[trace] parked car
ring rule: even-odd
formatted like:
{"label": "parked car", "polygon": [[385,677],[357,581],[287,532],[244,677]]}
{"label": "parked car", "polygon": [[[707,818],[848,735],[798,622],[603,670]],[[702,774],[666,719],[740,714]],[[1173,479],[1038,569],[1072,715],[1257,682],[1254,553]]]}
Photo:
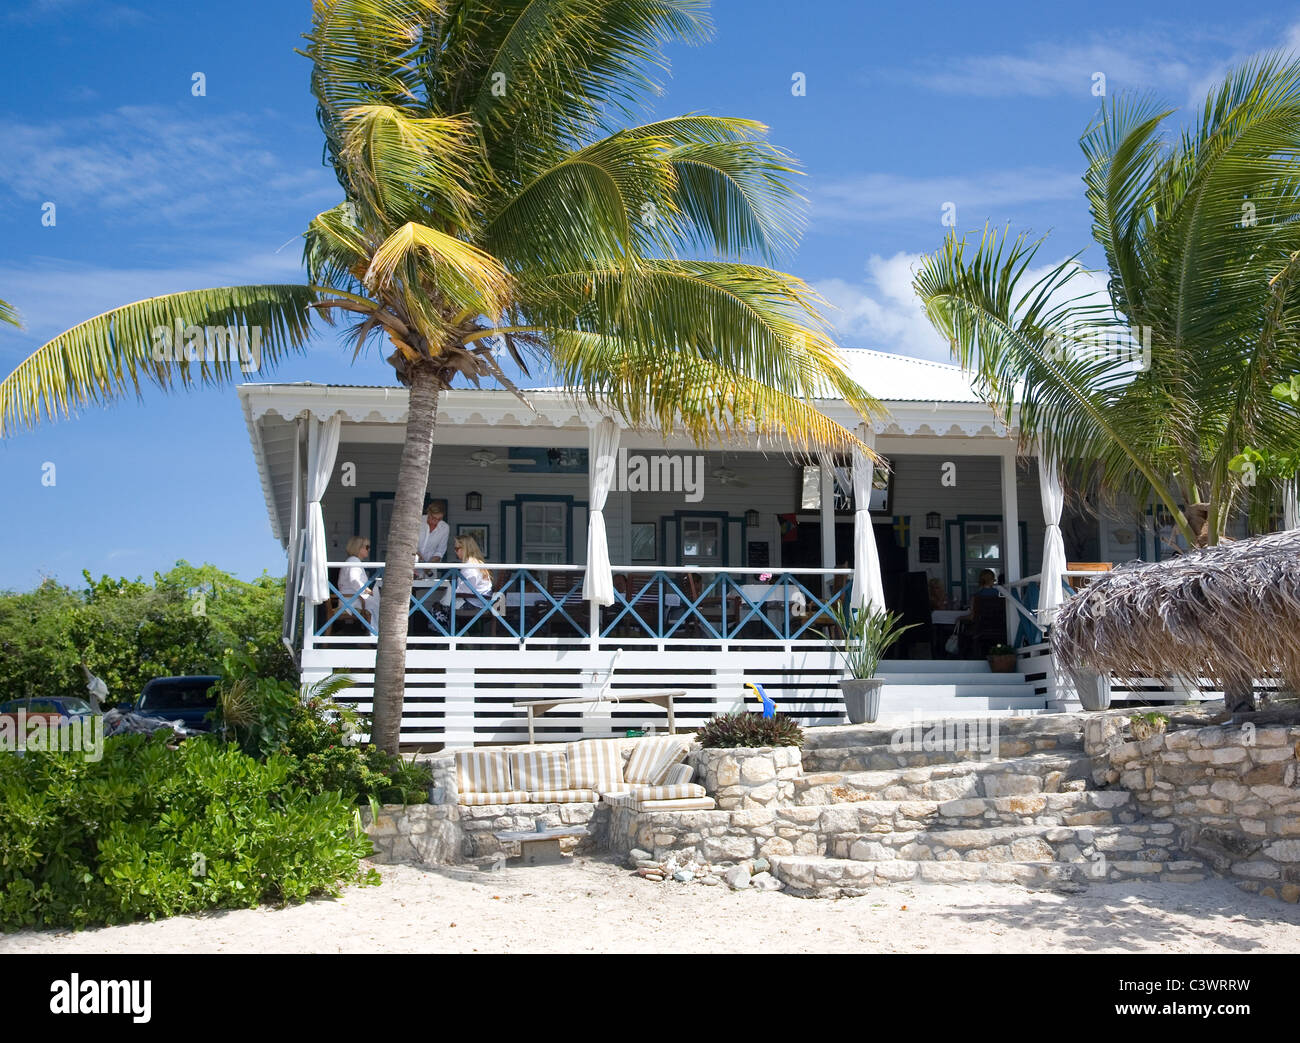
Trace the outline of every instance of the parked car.
{"label": "parked car", "polygon": [[141,695],[132,708],[133,712],[145,716],[163,718],[170,721],[180,720],[191,730],[210,731],[213,723],[207,716],[216,708],[216,694],[211,688],[220,678],[212,675],[184,676],[156,678],[146,684]]}
{"label": "parked car", "polygon": [[94,716],[97,712],[89,702],[81,697],[69,696],[65,697],[28,697],[0,703],[0,716],[14,717],[16,722],[18,711],[25,711],[27,720],[39,717],[47,718],[51,724],[60,721],[75,718]]}

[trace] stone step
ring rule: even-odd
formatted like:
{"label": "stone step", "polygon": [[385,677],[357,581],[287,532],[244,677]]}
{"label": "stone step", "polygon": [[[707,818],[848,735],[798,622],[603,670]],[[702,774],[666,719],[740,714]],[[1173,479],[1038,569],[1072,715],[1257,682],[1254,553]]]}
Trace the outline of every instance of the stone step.
{"label": "stone step", "polygon": [[958,685],[963,687],[976,685],[1001,688],[1022,686],[1026,684],[1026,675],[1022,673],[954,673],[945,671],[927,672],[914,671],[908,672],[897,672],[890,670],[880,669],[875,676],[885,681],[887,685],[907,686],[912,685]]}
{"label": "stone step", "polygon": [[[986,731],[996,727],[1000,742],[1012,738],[1034,742],[1051,740],[1061,745],[1082,745],[1082,722],[1077,716],[1062,714],[1031,714],[1022,716],[998,716],[982,723]],[[828,748],[843,749],[866,747],[891,746],[901,727],[893,725],[850,725],[822,726],[805,729],[804,752]],[[954,726],[954,718],[908,722],[908,732],[920,731],[924,734],[941,724],[952,730]],[[967,730],[980,718],[963,718]]]}
{"label": "stone step", "polygon": [[1141,817],[1129,791],[1111,790],[1023,794],[996,798],[978,797],[944,801],[924,800],[869,800],[831,806],[838,812],[844,808],[857,817],[853,829],[866,836],[882,833],[954,829],[981,829],[996,826],[1105,826],[1137,823]]}
{"label": "stone step", "polygon": [[1038,824],[885,832],[863,832],[857,827],[837,833],[826,829],[825,855],[835,858],[874,862],[896,861],[1044,862],[1095,863],[1112,860],[1128,862],[1154,862],[1178,859],[1177,834],[1172,823],[1146,823],[1117,825],[1075,826]]}
{"label": "stone step", "polygon": [[[860,800],[951,800],[970,797],[997,797],[1030,793],[1046,793],[1090,788],[1091,758],[1062,753],[1046,752],[997,760],[969,760],[970,753],[946,753],[938,751],[932,754],[847,754],[827,759],[847,768],[830,771],[809,770],[807,753],[804,757],[805,775],[795,782],[794,803],[801,805],[835,804]],[[865,760],[878,765],[874,769],[856,770]],[[915,758],[936,758],[932,763],[909,763]]]}
{"label": "stone step", "polygon": [[990,675],[992,672],[987,661],[983,659],[973,660],[960,660],[954,659],[928,660],[885,659],[881,662],[877,675],[926,673]]}
{"label": "stone step", "polygon": [[1174,857],[1167,860],[1133,863],[1111,859],[1103,863],[918,861],[901,860],[870,862],[814,856],[775,856],[770,859],[772,874],[785,885],[785,893],[810,898],[853,897],[869,894],[873,888],[897,883],[936,884],[976,881],[1017,884],[1033,889],[1078,889],[1088,884],[1137,880],[1157,880],[1168,883],[1197,882],[1209,875],[1202,863]]}

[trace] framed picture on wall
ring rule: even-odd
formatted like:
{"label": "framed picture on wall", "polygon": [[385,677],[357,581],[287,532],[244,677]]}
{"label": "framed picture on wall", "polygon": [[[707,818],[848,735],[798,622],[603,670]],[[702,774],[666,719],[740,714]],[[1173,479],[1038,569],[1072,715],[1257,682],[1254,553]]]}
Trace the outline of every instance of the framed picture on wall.
{"label": "framed picture on wall", "polygon": [[[462,523],[457,525],[456,534],[457,538],[469,537],[475,540],[485,560],[490,559],[490,526],[482,523]],[[454,560],[454,555],[447,560]]]}
{"label": "framed picture on wall", "polygon": [[657,562],[657,549],[656,526],[653,522],[631,523],[631,539],[630,550],[631,562]]}

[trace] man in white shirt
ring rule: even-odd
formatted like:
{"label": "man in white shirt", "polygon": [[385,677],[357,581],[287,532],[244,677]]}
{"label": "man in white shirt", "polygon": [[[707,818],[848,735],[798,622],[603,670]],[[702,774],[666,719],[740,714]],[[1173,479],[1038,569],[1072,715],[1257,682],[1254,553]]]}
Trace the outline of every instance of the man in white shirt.
{"label": "man in white shirt", "polygon": [[426,531],[421,534],[418,546],[418,557],[421,562],[441,562],[445,556],[449,537],[449,526],[445,520],[446,504],[444,500],[431,500],[426,509]]}

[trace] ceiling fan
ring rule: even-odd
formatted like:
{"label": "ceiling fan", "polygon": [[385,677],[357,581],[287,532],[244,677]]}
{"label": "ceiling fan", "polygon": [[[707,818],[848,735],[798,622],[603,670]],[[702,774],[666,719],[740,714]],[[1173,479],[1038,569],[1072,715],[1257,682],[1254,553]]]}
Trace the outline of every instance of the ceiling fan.
{"label": "ceiling fan", "polygon": [[730,485],[741,488],[746,487],[748,483],[739,478],[738,473],[724,465],[713,470],[711,473],[712,478],[720,484],[724,486]]}
{"label": "ceiling fan", "polygon": [[469,460],[481,468],[485,468],[496,465],[506,465],[507,461],[500,457],[495,453],[488,449],[479,449],[469,455]]}

